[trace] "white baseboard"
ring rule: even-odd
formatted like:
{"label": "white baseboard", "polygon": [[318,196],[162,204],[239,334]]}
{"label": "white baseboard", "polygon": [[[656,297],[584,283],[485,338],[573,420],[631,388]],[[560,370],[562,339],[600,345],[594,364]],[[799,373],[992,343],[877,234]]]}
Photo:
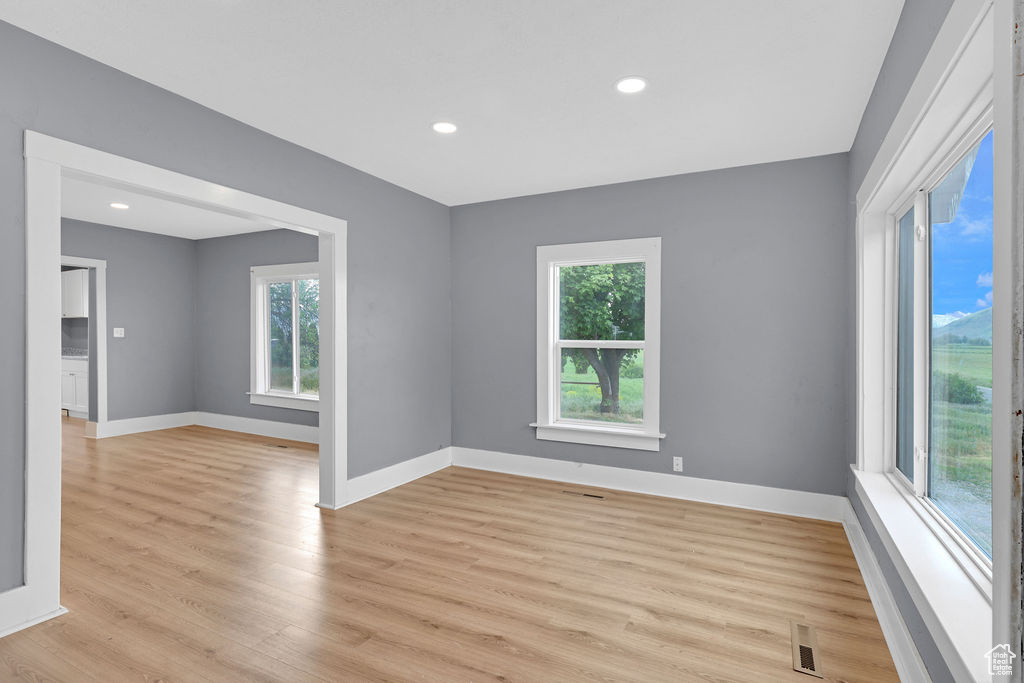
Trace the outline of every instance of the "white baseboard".
{"label": "white baseboard", "polygon": [[318,440],[318,427],[251,418],[198,411],[195,415],[193,424],[214,428],[282,439],[317,444]]}
{"label": "white baseboard", "polygon": [[347,483],[346,505],[360,501],[450,466],[452,462],[452,448],[448,447],[350,479]]}
{"label": "white baseboard", "polygon": [[186,426],[195,424],[196,412],[182,412],[184,413],[169,414],[132,418],[115,420],[111,420],[104,423],[97,423],[95,438],[98,439]]}
{"label": "white baseboard", "polygon": [[459,447],[452,447],[453,465],[590,486],[703,502],[776,513],[839,522],[844,521],[847,502],[845,496],[831,495],[690,477],[666,473],[651,472]]}
{"label": "white baseboard", "polygon": [[843,525],[872,602],[875,612],[901,681],[905,683],[927,683],[931,680],[917,648],[899,610],[869,542],[852,506],[847,498]]}
{"label": "white baseboard", "polygon": [[195,425],[289,440],[311,443],[318,443],[318,427],[197,411],[108,421],[95,424],[95,438],[105,438],[166,429]]}
{"label": "white baseboard", "polygon": [[67,613],[67,609],[62,606],[55,610],[47,613],[21,622],[14,625],[8,626],[0,629],[0,638],[14,633]]}

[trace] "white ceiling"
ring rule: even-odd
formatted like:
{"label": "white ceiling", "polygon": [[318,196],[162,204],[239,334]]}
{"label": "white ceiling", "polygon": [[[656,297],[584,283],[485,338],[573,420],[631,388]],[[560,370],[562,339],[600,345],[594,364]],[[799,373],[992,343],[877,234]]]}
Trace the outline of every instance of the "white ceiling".
{"label": "white ceiling", "polygon": [[[62,180],[61,215],[70,218],[118,227],[191,239],[201,239],[268,230],[273,227],[258,224],[251,220],[177,202],[66,177]],[[121,210],[110,207],[113,202],[129,204],[129,210]]]}
{"label": "white ceiling", "polygon": [[[0,18],[263,130],[450,205],[650,177],[848,151],[898,19],[904,0],[699,0],[307,0],[299,3],[276,0],[36,0],[0,0]],[[640,95],[624,96],[614,90],[615,79],[634,73],[648,78],[650,87]],[[460,125],[453,137],[434,134],[430,123],[444,119]]]}

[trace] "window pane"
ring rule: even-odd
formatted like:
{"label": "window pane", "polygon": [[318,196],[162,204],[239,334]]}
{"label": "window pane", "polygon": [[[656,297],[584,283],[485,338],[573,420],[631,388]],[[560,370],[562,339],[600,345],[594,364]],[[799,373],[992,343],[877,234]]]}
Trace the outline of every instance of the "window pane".
{"label": "window pane", "polygon": [[563,419],[583,420],[635,424],[641,424],[643,420],[644,368],[643,350],[633,349],[595,349],[563,348],[561,357],[560,412]]}
{"label": "window pane", "polygon": [[897,377],[897,438],[896,467],[913,482],[914,415],[913,402],[914,368],[914,337],[913,333],[914,313],[914,210],[910,209],[899,221],[898,245],[899,265]]}
{"label": "window pane", "polygon": [[293,392],[293,356],[292,321],[292,282],[281,282],[268,284],[269,298],[269,352],[270,358],[269,379],[270,389]]}
{"label": "window pane", "polygon": [[319,285],[318,280],[299,280],[298,285],[298,298],[299,308],[298,321],[300,393],[318,395],[319,383],[319,324],[318,305]]}
{"label": "window pane", "polygon": [[991,556],[992,352],[992,268],[993,252],[992,229],[992,136],[991,132],[929,195],[931,226],[931,301],[932,305],[929,494],[937,506],[986,553]]}
{"label": "window pane", "polygon": [[560,338],[568,340],[598,340],[603,339],[644,340],[645,306],[645,264],[641,262],[576,266],[563,266],[559,268],[560,297]]}

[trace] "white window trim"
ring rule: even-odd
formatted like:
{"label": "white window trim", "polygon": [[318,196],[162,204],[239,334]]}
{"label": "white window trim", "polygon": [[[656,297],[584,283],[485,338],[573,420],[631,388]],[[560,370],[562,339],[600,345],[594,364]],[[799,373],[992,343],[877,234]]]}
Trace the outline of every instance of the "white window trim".
{"label": "white window trim", "polygon": [[[989,0],[971,0],[953,5],[857,194],[857,461],[854,471],[854,487],[863,499],[871,521],[956,680],[985,680],[984,652],[992,646],[992,574],[978,560],[973,544],[966,548],[956,530],[930,502],[918,496],[895,468],[897,247],[896,226],[899,217],[915,200],[916,189],[923,188],[989,114],[993,98],[993,15]],[[993,386],[993,415],[1002,409]],[[918,320],[915,313],[915,331],[928,322]],[[1000,436],[993,425],[994,445]],[[999,537],[993,519],[994,540]],[[994,473],[998,454],[994,448]]]}
{"label": "white window trim", "polygon": [[[299,394],[269,389],[269,380],[267,376],[268,365],[266,361],[268,353],[267,342],[269,321],[267,316],[268,284],[303,279],[319,279],[319,264],[315,262],[250,267],[251,288],[250,381],[249,399],[251,404],[310,411],[319,411],[319,396]],[[293,355],[297,357],[297,347]]]}
{"label": "white window trim", "polygon": [[[660,432],[660,405],[661,237],[571,244],[537,246],[537,422],[533,423],[537,439],[654,451],[660,450],[660,440],[666,436]],[[558,266],[634,262],[645,262],[645,338],[644,342],[626,341],[600,342],[601,347],[644,348],[644,421],[642,425],[621,425],[564,419],[558,417],[559,401],[552,398],[560,394],[560,350],[562,346],[596,346],[598,342],[586,341],[565,342],[559,339],[559,294],[557,271]]]}

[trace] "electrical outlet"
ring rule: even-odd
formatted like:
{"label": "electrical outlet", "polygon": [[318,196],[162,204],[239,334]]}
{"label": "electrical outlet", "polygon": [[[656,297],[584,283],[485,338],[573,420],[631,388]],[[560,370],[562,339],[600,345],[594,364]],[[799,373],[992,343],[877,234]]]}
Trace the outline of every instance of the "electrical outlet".
{"label": "electrical outlet", "polygon": [[672,458],[673,472],[683,472],[683,458],[680,456],[676,456]]}
{"label": "electrical outlet", "polygon": [[125,338],[125,329],[116,327],[113,330],[113,338]]}

